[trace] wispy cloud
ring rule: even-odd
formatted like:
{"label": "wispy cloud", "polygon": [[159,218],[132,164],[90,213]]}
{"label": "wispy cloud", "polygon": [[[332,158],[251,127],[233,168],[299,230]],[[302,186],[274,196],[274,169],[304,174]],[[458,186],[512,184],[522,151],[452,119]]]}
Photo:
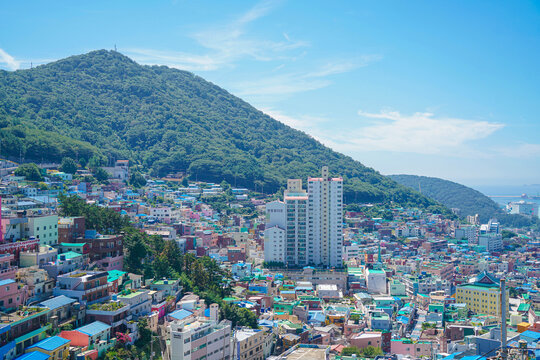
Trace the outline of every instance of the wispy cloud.
{"label": "wispy cloud", "polygon": [[498,156],[513,158],[536,158],[540,157],[540,144],[520,143],[513,146],[508,146],[496,148],[494,151]]}
{"label": "wispy cloud", "polygon": [[233,85],[239,95],[244,96],[257,96],[280,95],[296,93],[320,89],[329,85],[333,82],[327,78],[331,76],[349,72],[368,65],[383,58],[379,55],[365,55],[358,58],[328,62],[317,68],[303,72],[291,72],[258,79],[256,80],[239,82]]}
{"label": "wispy cloud", "polygon": [[297,117],[288,115],[278,110],[270,108],[260,108],[261,111],[275,119],[287,125],[296,129],[304,131],[308,131],[318,124],[325,123],[329,121],[327,118],[307,115],[302,115]]}
{"label": "wispy cloud", "polygon": [[[503,124],[480,120],[473,120],[443,117],[438,117],[432,113],[419,112],[409,115],[404,115],[397,111],[383,111],[375,113],[361,111],[357,112],[361,117],[367,120],[362,122],[355,127],[350,124],[333,126],[337,122],[324,118],[305,115],[297,116],[291,116],[274,109],[261,110],[276,119],[292,127],[306,132],[319,141],[335,150],[349,154],[370,151],[384,151],[405,153],[430,154],[439,154],[443,153],[450,156],[470,156],[489,157],[488,151],[479,150],[472,146],[475,141],[489,137],[494,132],[503,128]],[[524,144],[520,147],[512,148],[515,154],[526,154],[530,155],[540,153],[540,145]]]}
{"label": "wispy cloud", "polygon": [[291,57],[287,54],[289,51],[308,46],[308,42],[294,40],[287,34],[283,33],[283,40],[277,41],[256,38],[248,34],[247,29],[252,23],[268,14],[276,5],[276,1],[262,1],[238,17],[233,21],[218,27],[213,27],[194,33],[189,36],[205,49],[200,53],[191,53],[141,48],[128,48],[123,51],[138,61],[145,64],[161,64],[192,71],[206,71],[215,70],[232,65],[237,61],[244,58],[249,58],[259,61],[267,61]]}
{"label": "wispy cloud", "polygon": [[0,64],[4,64],[8,69],[12,70],[16,70],[20,68],[20,61],[17,60],[12,56],[2,49],[0,47]]}
{"label": "wispy cloud", "polygon": [[404,115],[397,111],[382,111],[378,113],[359,111],[360,116],[373,122],[366,126],[361,126],[339,139],[347,147],[358,149],[380,151],[409,152],[423,154],[437,154],[443,152],[454,151],[454,153],[470,142],[486,138],[498,130],[504,128],[503,124],[486,121],[444,117],[436,117],[433,113],[419,112],[409,115]]}

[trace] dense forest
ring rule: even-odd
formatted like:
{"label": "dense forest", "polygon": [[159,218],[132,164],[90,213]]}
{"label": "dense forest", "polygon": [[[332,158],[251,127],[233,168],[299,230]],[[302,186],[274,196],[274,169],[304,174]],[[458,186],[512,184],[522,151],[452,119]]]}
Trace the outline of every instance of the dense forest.
{"label": "dense forest", "polygon": [[485,195],[478,191],[463,185],[450,181],[438,178],[413,175],[388,175],[391,179],[403,185],[416,190],[420,190],[422,194],[435,200],[450,208],[459,208],[461,217],[478,214],[481,222],[485,223],[491,218],[497,219],[506,226],[530,226],[538,223],[537,219],[529,219],[523,216],[506,214],[494,201]]}
{"label": "dense forest", "polygon": [[346,156],[331,150],[304,133],[293,129],[275,120],[219,87],[191,73],[162,66],[141,66],[118,52],[100,50],[29,69],[10,72],[0,70],[0,137],[2,141],[1,154],[16,159],[59,162],[66,154],[85,164],[93,154],[111,160],[125,158],[152,171],[152,175],[161,176],[171,172],[184,171],[194,180],[220,182],[224,180],[234,185],[247,187],[268,193],[278,191],[290,177],[304,178],[319,174],[321,165],[329,165],[332,173],[343,176],[345,180],[345,202],[351,203],[392,201],[400,205],[426,208],[436,203]]}

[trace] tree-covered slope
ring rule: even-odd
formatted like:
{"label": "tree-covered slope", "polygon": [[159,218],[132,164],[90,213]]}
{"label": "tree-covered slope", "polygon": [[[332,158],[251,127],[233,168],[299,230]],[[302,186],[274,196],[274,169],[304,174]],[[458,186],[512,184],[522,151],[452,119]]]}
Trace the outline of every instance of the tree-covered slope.
{"label": "tree-covered slope", "polygon": [[[278,190],[289,177],[304,178],[318,174],[322,165],[329,164],[332,173],[343,175],[346,181],[345,196],[347,202],[378,201],[394,201],[402,205],[414,205],[422,207],[437,206],[435,202],[405,187],[352,159],[329,149],[304,133],[293,129],[271,118],[219,87],[191,73],[162,66],[142,66],[117,52],[101,50],[78,56],[74,56],[32,69],[10,72],[0,71],[0,137],[10,136],[12,143],[9,149],[1,148],[2,154],[22,154],[27,158],[34,157],[23,137],[13,138],[14,134],[6,134],[14,127],[43,130],[79,141],[111,159],[126,158],[151,170],[156,176],[175,171],[186,171],[192,179],[227,182],[268,192]],[[58,160],[63,155],[56,151],[41,154],[48,160]],[[78,154],[88,160],[89,153]]]}
{"label": "tree-covered slope", "polygon": [[478,191],[458,183],[438,178],[413,175],[389,175],[390,178],[399,183],[412,189],[419,190],[425,195],[441,203],[449,208],[459,208],[461,212],[461,216],[473,215],[478,214],[481,222],[485,223],[491,218],[496,218],[504,224],[510,226],[529,226],[537,222],[535,218],[532,220],[519,215],[510,215],[503,212],[497,203],[485,195]]}

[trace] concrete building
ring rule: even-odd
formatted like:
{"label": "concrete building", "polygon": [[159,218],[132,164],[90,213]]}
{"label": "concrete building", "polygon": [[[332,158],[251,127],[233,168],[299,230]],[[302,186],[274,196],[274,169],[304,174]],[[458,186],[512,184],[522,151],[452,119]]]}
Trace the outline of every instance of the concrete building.
{"label": "concrete building", "polygon": [[366,281],[368,292],[378,294],[386,294],[387,292],[386,276],[386,272],[382,270],[374,269],[366,269]]}
{"label": "concrete building", "polygon": [[502,251],[503,249],[503,245],[502,236],[501,234],[493,233],[484,233],[486,234],[479,235],[478,238],[478,245],[483,247],[489,252],[493,252]]}
{"label": "concrete building", "polygon": [[107,280],[108,274],[107,272],[97,271],[76,271],[69,273],[57,276],[57,283],[53,293],[55,296],[64,295],[68,297],[74,298],[81,302],[93,303],[105,300],[109,298],[110,288]]}
{"label": "concrete building", "polygon": [[343,262],[342,257],[343,233],[342,235],[343,212],[343,178],[330,178],[328,167],[324,166],[320,178],[308,178],[309,211],[309,232],[308,245],[309,263],[317,265],[332,267],[342,267]]}
{"label": "concrete building", "polygon": [[197,360],[201,359],[210,360],[214,360],[229,359],[232,353],[231,336],[231,325],[229,321],[224,321],[217,323],[216,319],[211,319],[199,318],[194,320],[191,317],[186,319],[188,321],[177,321],[171,322],[169,326],[170,340],[169,350],[170,360]]}
{"label": "concrete building", "polygon": [[286,256],[285,261],[288,266],[304,266],[308,264],[307,247],[308,196],[308,194],[302,188],[302,181],[299,179],[288,179],[287,189],[284,193],[284,198],[286,206],[286,245],[285,252]]}
{"label": "concrete building", "polygon": [[62,217],[58,219],[58,239],[59,243],[72,243],[79,238],[84,237],[86,228],[85,225],[85,217]]}
{"label": "concrete building", "polygon": [[469,309],[478,314],[485,314],[489,315],[500,316],[501,311],[500,286],[499,281],[484,271],[484,273],[479,274],[474,283],[469,283],[458,286],[456,290],[456,303],[466,303]]}
{"label": "concrete building", "polygon": [[539,205],[534,202],[527,202],[521,199],[520,201],[508,203],[507,207],[507,211],[511,214],[518,214],[527,216],[532,217],[538,217],[539,211],[538,213]]}
{"label": "concrete building", "polygon": [[339,178],[329,178],[328,167],[323,167],[321,178],[308,178],[308,191],[302,189],[302,179],[289,179],[284,194],[284,202],[272,202],[266,205],[267,217],[265,236],[265,260],[268,262],[272,261],[281,262],[290,267],[297,267],[309,265],[329,267],[343,267],[342,253],[343,191],[343,180]]}
{"label": "concrete building", "polygon": [[36,216],[28,217],[28,220],[25,231],[28,237],[33,237],[38,238],[41,246],[52,245],[56,245],[58,242],[58,215],[48,215],[46,216]]}
{"label": "concrete building", "polygon": [[266,262],[270,262],[285,263],[285,254],[287,234],[286,229],[286,203],[279,201],[274,201],[266,204],[266,219],[264,247],[264,258]]}
{"label": "concrete building", "polygon": [[234,334],[236,347],[233,351],[233,355],[232,360],[264,360],[264,350],[265,340],[268,335],[266,331],[259,329],[241,328],[243,329],[237,329]]}

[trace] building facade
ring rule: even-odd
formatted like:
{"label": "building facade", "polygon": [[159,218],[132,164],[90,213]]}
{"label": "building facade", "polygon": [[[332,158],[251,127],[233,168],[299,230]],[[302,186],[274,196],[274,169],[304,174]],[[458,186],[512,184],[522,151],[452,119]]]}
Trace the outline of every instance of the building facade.
{"label": "building facade", "polygon": [[284,202],[275,201],[267,204],[266,208],[267,218],[265,236],[265,262],[281,262],[290,267],[300,267],[308,265],[327,267],[343,267],[342,252],[343,236],[342,232],[343,212],[343,178],[329,178],[328,168],[323,166],[321,178],[308,178],[308,191],[302,189],[302,179],[289,179],[284,194]]}

